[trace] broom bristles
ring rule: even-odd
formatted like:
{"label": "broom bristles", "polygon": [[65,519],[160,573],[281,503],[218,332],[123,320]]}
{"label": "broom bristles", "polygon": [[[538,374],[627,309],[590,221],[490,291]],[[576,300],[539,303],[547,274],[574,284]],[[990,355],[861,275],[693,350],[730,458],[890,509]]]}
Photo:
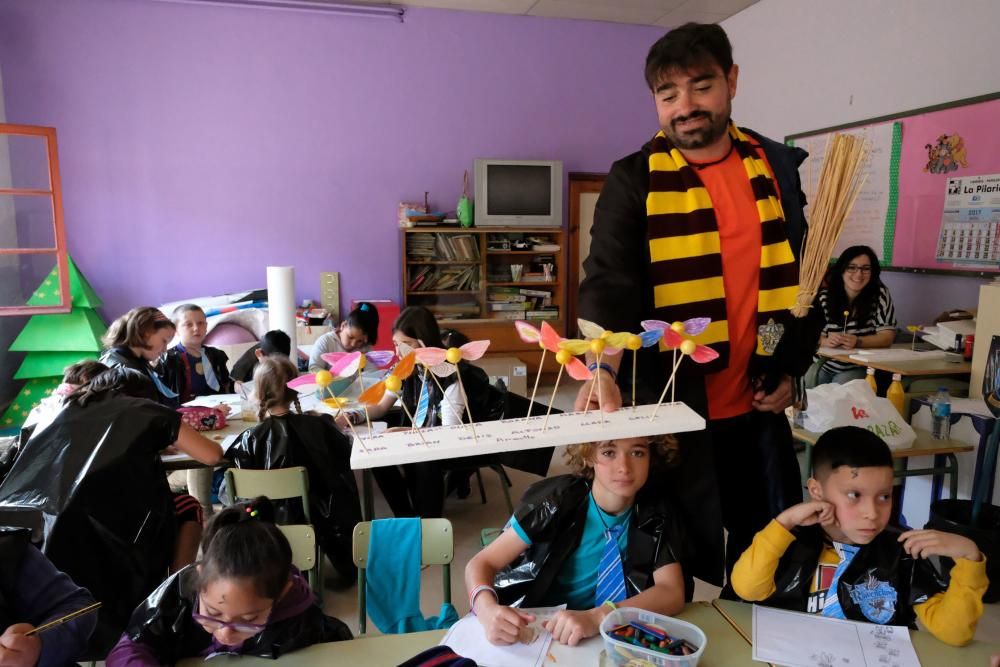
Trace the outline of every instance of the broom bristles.
{"label": "broom bristles", "polygon": [[837,134],[827,141],[827,149],[820,172],[815,201],[812,205],[808,232],[801,255],[799,286],[796,303],[790,310],[795,317],[805,317],[812,305],[826,271],[828,263],[845,222],[865,182],[867,175],[862,168],[867,159],[870,148],[868,141],[848,134]]}

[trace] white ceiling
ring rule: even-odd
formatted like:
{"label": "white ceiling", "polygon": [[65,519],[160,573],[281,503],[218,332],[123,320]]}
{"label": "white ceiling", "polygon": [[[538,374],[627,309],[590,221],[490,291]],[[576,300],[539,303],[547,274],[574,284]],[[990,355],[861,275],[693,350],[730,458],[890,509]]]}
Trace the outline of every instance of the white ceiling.
{"label": "white ceiling", "polygon": [[388,4],[407,7],[420,7],[561,18],[604,21],[665,27],[674,27],[690,21],[705,23],[719,22],[755,3],[759,0],[408,0],[387,2],[383,0],[350,0],[359,4]]}

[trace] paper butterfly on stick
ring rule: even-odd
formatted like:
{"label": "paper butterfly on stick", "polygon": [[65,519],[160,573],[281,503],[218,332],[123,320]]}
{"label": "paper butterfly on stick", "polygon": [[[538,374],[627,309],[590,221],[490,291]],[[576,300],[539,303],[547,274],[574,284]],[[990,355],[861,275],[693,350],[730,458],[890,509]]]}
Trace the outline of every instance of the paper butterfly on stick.
{"label": "paper butterfly on stick", "polygon": [[[658,320],[646,320],[641,323],[646,331],[658,330],[663,332],[663,344],[674,352],[674,363],[670,376],[650,419],[655,419],[657,411],[664,400],[668,389],[675,388],[675,378],[678,368],[686,355],[697,363],[706,363],[718,358],[718,352],[707,346],[698,344],[689,337],[703,333],[710,323],[710,318],[695,318],[680,322],[675,322],[671,324]],[[674,402],[674,393],[672,393],[670,402]],[[677,354],[678,350],[681,353],[679,359]]]}
{"label": "paper butterfly on stick", "polygon": [[[425,367],[424,385],[430,370],[430,376],[437,385],[444,399],[448,401],[452,409],[457,414],[461,414],[447,397],[443,388],[437,378],[450,376],[455,373],[474,439],[477,439],[471,409],[458,368],[459,361],[474,361],[479,359],[484,355],[490,344],[490,340],[480,340],[467,343],[461,346],[445,349],[434,347],[423,347],[414,349],[417,361]],[[427,391],[425,386],[420,392]]]}
{"label": "paper butterfly on stick", "polygon": [[543,430],[547,427],[547,423],[564,368],[572,378],[579,380],[587,380],[591,378],[592,374],[583,363],[576,359],[572,352],[561,348],[560,344],[564,339],[546,322],[542,322],[540,330],[525,321],[515,321],[515,327],[522,341],[529,343],[536,343],[542,348],[542,355],[530,401],[526,421],[530,416],[545,358],[547,352],[553,353],[559,366],[559,371],[543,425]]}
{"label": "paper butterfly on stick", "polygon": [[[302,375],[288,382],[287,386],[301,394],[311,394],[320,390],[323,402],[332,407],[336,407],[338,417],[346,400],[336,397],[330,387],[336,376],[331,372],[324,369],[315,373]],[[347,422],[351,430],[367,452],[367,448],[350,421]],[[329,393],[328,397],[322,396]]]}
{"label": "paper butterfly on stick", "polygon": [[[376,405],[381,401],[387,390],[398,395],[402,388],[402,382],[413,373],[416,363],[416,354],[411,349],[396,365],[388,375],[381,381],[377,382],[367,389],[359,396],[358,401],[364,405]],[[399,401],[403,409],[422,441],[426,442],[405,402]]]}

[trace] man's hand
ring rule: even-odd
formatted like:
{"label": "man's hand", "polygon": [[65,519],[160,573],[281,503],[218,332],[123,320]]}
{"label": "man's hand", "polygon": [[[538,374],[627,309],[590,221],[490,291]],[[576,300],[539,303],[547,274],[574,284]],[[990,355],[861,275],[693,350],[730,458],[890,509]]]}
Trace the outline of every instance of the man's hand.
{"label": "man's hand", "polygon": [[850,334],[832,332],[827,335],[826,346],[836,348],[852,349],[856,343],[857,336]]}
{"label": "man's hand", "polygon": [[961,558],[972,561],[982,561],[982,555],[978,547],[972,540],[956,534],[933,530],[911,530],[901,534],[898,539],[902,544],[905,551],[915,558],[926,558],[936,555],[956,559]]}
{"label": "man's hand", "polygon": [[553,618],[543,623],[543,628],[552,634],[554,640],[562,644],[575,646],[583,639],[597,635],[599,631],[600,624],[605,615],[601,606],[587,611],[576,611],[564,610],[557,612]]}
{"label": "man's hand", "polygon": [[0,667],[33,667],[37,664],[41,650],[41,639],[37,636],[25,636],[27,632],[35,628],[30,624],[20,623],[9,626],[0,638]]}
{"label": "man's hand", "polygon": [[[606,412],[612,412],[622,408],[622,399],[619,387],[610,374],[602,370],[597,370],[603,375],[598,383],[596,372],[594,378],[583,383],[575,400],[574,411],[582,411],[588,409],[602,409]],[[590,390],[593,384],[593,391]]]}
{"label": "man's hand", "polygon": [[793,403],[794,398],[794,394],[791,377],[785,375],[772,393],[767,394],[762,390],[755,392],[753,396],[752,406],[756,411],[779,413],[783,411]]}
{"label": "man's hand", "polygon": [[510,645],[518,642],[521,629],[525,627],[536,618],[532,615],[525,613],[513,608],[501,605],[489,595],[477,596],[476,605],[476,612],[477,618],[484,628],[488,641],[496,645]]}
{"label": "man's hand", "polygon": [[789,531],[798,526],[810,526],[818,523],[825,526],[835,523],[835,508],[830,502],[814,500],[797,504],[783,511],[776,517],[776,521]]}

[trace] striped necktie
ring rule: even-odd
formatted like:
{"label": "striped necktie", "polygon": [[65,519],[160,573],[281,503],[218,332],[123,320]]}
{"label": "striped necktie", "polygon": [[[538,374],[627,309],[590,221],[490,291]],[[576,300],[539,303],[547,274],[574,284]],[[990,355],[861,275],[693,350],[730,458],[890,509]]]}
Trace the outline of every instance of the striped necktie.
{"label": "striped necktie", "polygon": [[418,400],[416,412],[414,416],[414,427],[419,428],[423,426],[428,412],[429,402],[429,391],[426,377],[422,385]]}
{"label": "striped necktie", "polygon": [[857,546],[835,543],[834,547],[841,559],[831,580],[830,585],[824,600],[824,605],[820,613],[824,616],[842,619],[846,619],[838,594],[838,584],[843,574],[859,550]]}
{"label": "striped necktie", "polygon": [[623,531],[623,525],[615,525],[606,530],[606,541],[599,567],[599,576],[596,587],[595,606],[599,606],[609,600],[616,603],[624,600],[626,591],[622,560],[618,542],[619,538]]}

